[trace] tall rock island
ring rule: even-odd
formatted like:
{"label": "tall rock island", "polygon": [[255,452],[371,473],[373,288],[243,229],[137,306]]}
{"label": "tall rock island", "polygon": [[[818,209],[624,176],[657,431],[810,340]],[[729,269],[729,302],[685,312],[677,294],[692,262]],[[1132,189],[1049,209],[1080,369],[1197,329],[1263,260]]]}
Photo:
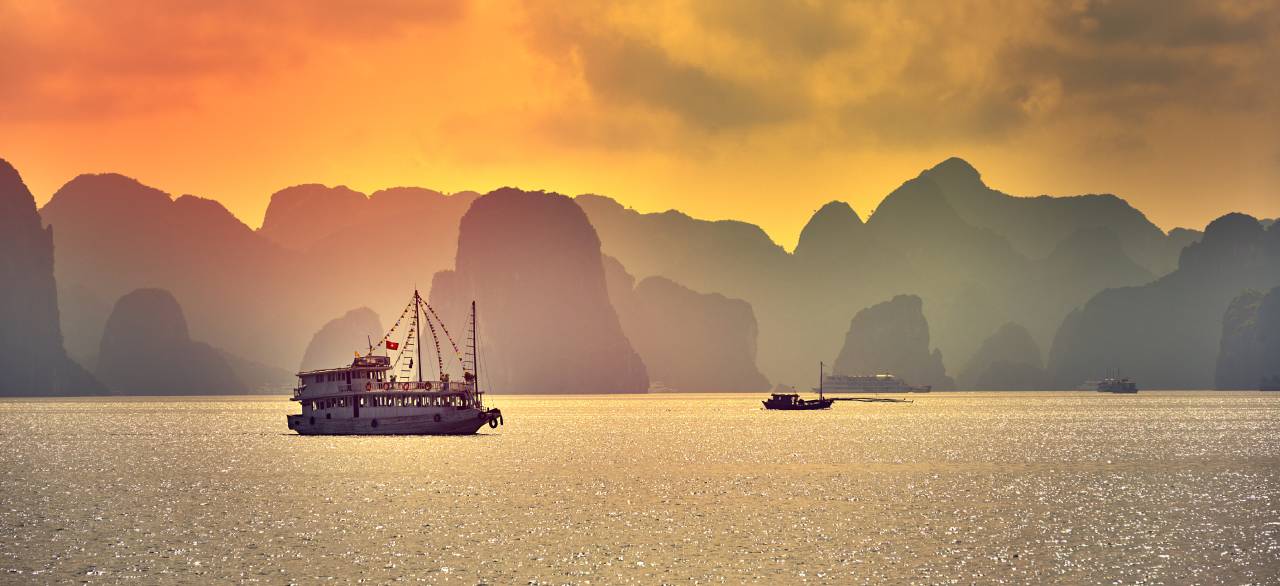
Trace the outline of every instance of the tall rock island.
{"label": "tall rock island", "polygon": [[347,312],[342,316],[329,321],[315,334],[305,350],[299,369],[303,371],[337,367],[351,363],[355,351],[365,352],[369,339],[380,339],[384,333],[379,316],[369,308],[361,307]]}
{"label": "tall rock island", "polygon": [[97,374],[114,394],[145,395],[243,394],[250,390],[236,377],[224,356],[216,348],[191,340],[183,311],[171,293],[161,289],[139,289],[125,295],[117,301],[108,319],[100,347]]}
{"label": "tall rock island", "polygon": [[756,366],[757,324],[751,305],[745,301],[711,293],[699,293],[664,277],[648,277],[637,284],[616,259],[605,257],[605,263],[611,301],[619,316],[625,333],[643,360],[654,389],[686,392],[743,391],[763,391],[769,389],[769,382]]}
{"label": "tall rock island", "polygon": [[0,374],[0,395],[12,396],[87,394],[101,393],[104,389],[84,369],[68,358],[63,345],[54,272],[53,227],[42,227],[33,196],[14,167],[0,158]]}
{"label": "tall rock island", "polygon": [[898,295],[892,299],[860,311],[852,320],[842,349],[833,367],[834,373],[849,375],[895,374],[914,385],[930,385],[937,389],[947,389],[954,386],[954,381],[946,375],[940,350],[930,351],[929,326],[924,316],[922,299],[914,295]]}
{"label": "tall rock island", "polygon": [[490,390],[503,393],[586,393],[645,392],[650,382],[644,365],[625,335],[609,298],[599,238],[587,217],[572,199],[558,194],[503,188],[477,198],[460,221],[455,270],[436,273],[429,297],[454,332],[461,331],[472,299],[479,305],[482,381],[491,383]]}
{"label": "tall rock island", "polygon": [[1046,374],[1043,368],[1041,354],[1038,346],[1026,328],[1016,323],[1008,322],[984,341],[958,377],[960,388],[983,390],[1031,390],[1044,388],[1048,383]]}
{"label": "tall rock island", "polygon": [[1223,318],[1221,342],[1215,372],[1215,389],[1256,389],[1265,381],[1280,382],[1280,286],[1267,291],[1247,290],[1232,301]]}
{"label": "tall rock island", "polygon": [[1280,231],[1274,225],[1267,230],[1253,217],[1235,213],[1220,217],[1208,225],[1201,240],[1183,249],[1177,270],[1144,286],[1107,289],[1095,295],[1080,309],[1064,319],[1051,347],[1049,369],[1056,385],[1069,388],[1116,371],[1135,379],[1139,387],[1151,389],[1212,389],[1223,332],[1223,318],[1234,299],[1247,289],[1267,290],[1280,285]]}

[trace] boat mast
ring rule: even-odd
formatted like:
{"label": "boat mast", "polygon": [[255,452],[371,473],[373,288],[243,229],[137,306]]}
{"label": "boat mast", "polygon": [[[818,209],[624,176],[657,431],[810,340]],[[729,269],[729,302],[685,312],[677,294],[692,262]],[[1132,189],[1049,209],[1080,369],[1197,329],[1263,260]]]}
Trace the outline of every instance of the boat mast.
{"label": "boat mast", "polygon": [[422,301],[419,292],[415,288],[414,297],[414,316],[413,327],[415,347],[417,358],[417,382],[423,381],[422,374],[421,345],[421,335],[419,319],[420,310]]}
{"label": "boat mast", "polygon": [[478,359],[477,315],[476,302],[473,300],[471,304],[471,344],[473,387],[476,405],[478,408],[482,408],[482,393],[480,389]]}
{"label": "boat mast", "polygon": [[825,367],[824,368],[824,364],[821,360],[820,363],[819,389],[820,400],[824,398],[823,383]]}

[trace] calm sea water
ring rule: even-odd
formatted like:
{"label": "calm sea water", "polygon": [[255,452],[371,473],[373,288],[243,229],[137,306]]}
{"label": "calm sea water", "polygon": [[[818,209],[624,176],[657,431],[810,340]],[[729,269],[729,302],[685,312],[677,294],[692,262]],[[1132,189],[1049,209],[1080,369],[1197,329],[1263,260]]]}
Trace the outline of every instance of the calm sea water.
{"label": "calm sea water", "polygon": [[1079,394],[929,394],[910,404],[839,403],[829,412],[765,412],[754,395],[587,397],[490,397],[506,414],[506,427],[469,437],[300,437],[287,432],[284,416],[297,406],[280,399],[145,399],[0,401],[0,577],[4,582],[235,581],[288,582],[405,580],[460,583],[865,582],[1276,583],[1280,578],[1280,393],[1144,393],[1134,396]]}

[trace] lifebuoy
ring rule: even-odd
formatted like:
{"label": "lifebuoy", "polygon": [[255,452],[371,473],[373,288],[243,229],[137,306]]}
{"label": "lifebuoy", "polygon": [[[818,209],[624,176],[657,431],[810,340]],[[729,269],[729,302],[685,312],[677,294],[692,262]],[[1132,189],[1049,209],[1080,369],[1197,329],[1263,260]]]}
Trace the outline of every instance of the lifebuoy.
{"label": "lifebuoy", "polygon": [[365,388],[366,391],[368,391],[372,390],[372,383],[366,383]]}
{"label": "lifebuoy", "polygon": [[401,388],[401,390],[410,390],[411,386],[410,383],[402,383]]}
{"label": "lifebuoy", "polygon": [[498,426],[498,422],[497,418],[493,418],[489,419],[488,424],[492,429],[496,429]]}
{"label": "lifebuoy", "polygon": [[431,390],[432,386],[431,382],[427,381],[424,386],[425,390]]}

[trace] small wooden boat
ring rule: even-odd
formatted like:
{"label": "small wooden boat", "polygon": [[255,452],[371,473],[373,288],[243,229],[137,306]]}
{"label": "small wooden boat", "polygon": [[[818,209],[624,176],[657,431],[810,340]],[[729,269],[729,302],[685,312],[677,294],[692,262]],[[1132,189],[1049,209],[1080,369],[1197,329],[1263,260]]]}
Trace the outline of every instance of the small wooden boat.
{"label": "small wooden boat", "polygon": [[830,408],[834,402],[834,399],[825,398],[822,389],[822,377],[824,365],[820,363],[819,399],[803,399],[796,393],[776,392],[771,394],[770,399],[762,401],[765,409],[774,410],[820,410]]}
{"label": "small wooden boat", "polygon": [[772,410],[812,410],[827,409],[831,407],[834,402],[834,399],[821,398],[808,400],[800,398],[798,394],[778,393],[773,393],[768,400],[762,401],[764,408]]}

